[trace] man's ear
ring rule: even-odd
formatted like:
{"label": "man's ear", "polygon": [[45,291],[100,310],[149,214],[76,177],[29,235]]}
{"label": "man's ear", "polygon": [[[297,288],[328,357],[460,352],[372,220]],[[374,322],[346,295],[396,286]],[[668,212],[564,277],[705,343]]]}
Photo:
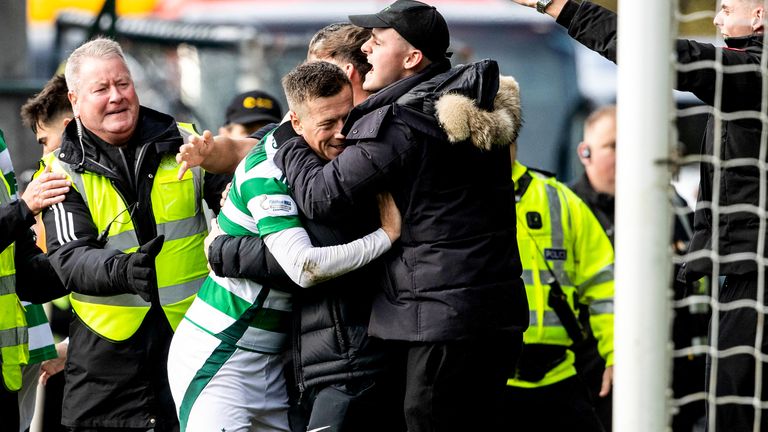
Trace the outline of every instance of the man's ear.
{"label": "man's ear", "polygon": [[762,32],[764,28],[764,22],[765,18],[764,7],[761,6],[754,9],[752,15],[752,28],[753,32]]}
{"label": "man's ear", "polygon": [[417,69],[425,58],[421,50],[415,49],[411,49],[408,53],[404,59],[403,64],[404,69],[408,70]]}
{"label": "man's ear", "polygon": [[577,147],[577,153],[581,163],[585,166],[589,165],[591,162],[591,152],[589,147],[587,143],[582,140]]}
{"label": "man's ear", "polygon": [[289,110],[290,121],[292,126],[294,130],[298,135],[302,135],[303,133],[303,128],[301,124],[300,118],[298,116],[295,111],[291,110],[290,112]]}
{"label": "man's ear", "polygon": [[348,78],[348,79],[352,80],[352,76],[356,73],[356,69],[353,64],[349,63],[346,63],[342,68],[345,74]]}
{"label": "man's ear", "polygon": [[69,101],[72,106],[74,117],[79,117],[79,100],[77,94],[72,91],[68,91],[67,96]]}
{"label": "man's ear", "polygon": [[74,120],[73,119],[72,117],[64,117],[62,120],[62,130],[64,130],[70,121]]}

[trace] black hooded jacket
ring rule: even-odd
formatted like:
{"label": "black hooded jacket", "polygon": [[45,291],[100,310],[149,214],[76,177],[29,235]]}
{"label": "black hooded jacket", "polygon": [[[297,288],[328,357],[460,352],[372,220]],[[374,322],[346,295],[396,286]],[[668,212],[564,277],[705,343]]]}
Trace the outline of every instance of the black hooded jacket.
{"label": "black hooded jacket", "polygon": [[[753,162],[728,165],[719,167],[720,182],[715,184],[716,166],[708,160],[702,161],[699,197],[694,220],[694,232],[689,251],[693,255],[686,264],[689,280],[695,280],[712,271],[712,263],[707,254],[715,248],[713,236],[713,223],[718,223],[719,235],[717,242],[718,252],[721,257],[739,253],[757,253],[759,222],[760,172],[755,162],[760,159],[761,135],[762,130],[759,115],[762,109],[762,76],[760,68],[763,45],[763,34],[754,36],[726,39],[727,48],[680,38],[676,42],[677,61],[683,66],[678,70],[676,88],[683,91],[690,91],[709,106],[716,106],[722,112],[719,123],[712,114],[709,118],[701,150],[702,155],[715,156],[723,161],[732,163],[736,159],[749,158]],[[584,45],[612,61],[616,62],[617,20],[616,13],[587,1],[579,5],[571,1],[566,4],[558,19],[572,37]],[[748,258],[722,259],[720,265],[720,275],[738,275],[757,271],[756,260]],[[721,90],[718,96],[718,74],[712,67],[688,68],[684,66],[703,61],[721,61],[725,69],[720,83]],[[717,221],[713,221],[711,206],[716,204],[721,210]],[[747,115],[734,118],[730,115],[745,110]],[[745,206],[744,209],[723,210],[730,206]],[[715,194],[719,198],[713,203]]]}
{"label": "black hooded jacket", "polygon": [[449,341],[527,329],[528,312],[516,239],[514,196],[508,140],[502,145],[480,151],[468,140],[451,144],[435,117],[435,101],[448,91],[472,98],[481,109],[491,110],[498,86],[498,68],[495,62],[485,61],[451,69],[447,63],[432,64],[420,73],[392,84],[381,90],[353,109],[342,132],[353,144],[334,160],[326,164],[297,139],[284,143],[274,160],[286,175],[297,203],[309,219],[321,221],[348,220],[358,214],[361,205],[380,191],[390,191],[404,219],[400,240],[385,257],[375,281],[378,285],[369,327],[370,334],[383,339],[426,342]]}

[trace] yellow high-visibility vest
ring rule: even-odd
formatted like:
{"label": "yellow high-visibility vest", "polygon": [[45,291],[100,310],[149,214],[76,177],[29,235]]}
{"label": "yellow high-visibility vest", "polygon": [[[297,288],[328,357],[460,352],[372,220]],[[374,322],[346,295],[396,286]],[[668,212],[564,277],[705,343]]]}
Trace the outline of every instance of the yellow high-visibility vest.
{"label": "yellow high-visibility vest", "polygon": [[[2,365],[3,385],[10,391],[18,391],[22,384],[22,375],[21,368],[29,362],[28,338],[28,332],[24,309],[16,293],[15,262],[15,242],[0,252],[0,361]],[[0,189],[0,205],[11,203],[11,189],[4,176],[0,175],[3,183]]]}
{"label": "yellow high-visibility vest", "polygon": [[[613,365],[613,310],[614,278],[613,271],[614,255],[611,243],[595,216],[577,195],[554,178],[530,170],[518,162],[514,162],[512,174],[518,198],[516,206],[518,248],[523,269],[522,278],[525,284],[530,313],[530,325],[523,335],[525,344],[536,344],[569,347],[572,341],[557,314],[548,303],[552,273],[559,283],[573,312],[578,313],[576,301],[589,306],[591,328],[598,341],[598,349],[608,366]],[[544,387],[563,380],[576,374],[573,351],[568,350],[564,359],[549,370],[540,381],[532,382],[514,378],[508,380],[508,385],[526,388]],[[530,183],[521,180],[525,175]]]}
{"label": "yellow high-visibility vest", "polygon": [[[151,194],[152,209],[157,229],[157,234],[165,236],[163,247],[156,259],[156,271],[159,299],[169,324],[175,330],[208,274],[207,263],[202,244],[208,231],[202,207],[202,171],[198,168],[188,170],[181,180],[177,179],[178,166],[173,155],[164,155],[153,178]],[[51,165],[54,172],[64,172],[70,179],[75,189],[82,197],[89,209],[94,223],[99,233],[109,228],[105,248],[116,249],[126,253],[134,252],[139,246],[130,210],[109,178],[89,172],[77,173],[69,165],[58,160],[58,150],[45,158],[45,163]],[[73,292],[70,297],[73,309],[80,319],[92,330],[104,338],[115,341],[123,341],[129,338],[137,331],[151,306],[136,294],[123,294],[111,296],[91,296]]]}

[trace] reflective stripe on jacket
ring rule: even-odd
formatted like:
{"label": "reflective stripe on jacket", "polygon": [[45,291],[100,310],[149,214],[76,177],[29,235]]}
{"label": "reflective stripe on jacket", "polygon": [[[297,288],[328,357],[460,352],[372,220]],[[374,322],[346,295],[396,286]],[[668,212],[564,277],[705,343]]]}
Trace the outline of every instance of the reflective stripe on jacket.
{"label": "reflective stripe on jacket", "polygon": [[[590,312],[590,325],[598,343],[598,350],[608,366],[613,365],[613,307],[614,279],[613,270],[614,254],[610,241],[596,218],[583,201],[564,185],[553,178],[530,170],[516,161],[512,172],[519,198],[516,209],[517,219],[517,238],[530,312],[530,326],[524,334],[524,344],[539,344],[569,347],[572,343],[558,316],[548,303],[551,276],[550,269],[566,295],[572,310],[577,314],[576,303],[588,305]],[[531,388],[549,385],[575,375],[574,354],[569,350],[563,360],[551,369],[540,381],[532,382],[510,378],[508,385]]]}
{"label": "reflective stripe on jacket", "polygon": [[[15,292],[15,242],[0,252],[0,361],[2,367],[3,385],[10,391],[17,391],[21,388],[22,380],[21,368],[28,363],[29,359],[27,323],[24,310]],[[2,182],[0,189],[0,205],[10,203],[12,190],[4,176],[0,175]]]}
{"label": "reflective stripe on jacket", "polygon": [[[171,327],[175,330],[208,273],[206,260],[203,249],[203,240],[208,232],[202,208],[202,171],[198,168],[188,170],[181,180],[177,179],[178,166],[173,155],[168,154],[163,156],[154,178],[150,198],[158,235],[165,235],[163,247],[156,259],[156,271],[159,299]],[[138,249],[139,245],[132,218],[133,206],[128,206],[109,178],[87,171],[78,174],[69,165],[59,160],[57,150],[44,160],[53,166],[53,171],[64,172],[72,181],[73,186],[83,199],[99,232],[107,232],[105,248],[129,253]],[[134,294],[123,294],[111,296],[91,296],[72,292],[71,297],[72,308],[85,324],[98,334],[110,340],[119,341],[126,340],[136,332],[150,308],[150,304]]]}

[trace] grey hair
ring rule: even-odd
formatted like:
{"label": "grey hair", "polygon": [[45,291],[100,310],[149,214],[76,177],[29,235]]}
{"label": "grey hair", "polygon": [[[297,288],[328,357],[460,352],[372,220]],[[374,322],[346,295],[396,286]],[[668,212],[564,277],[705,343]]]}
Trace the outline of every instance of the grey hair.
{"label": "grey hair", "polygon": [[80,82],[80,69],[84,60],[88,58],[120,58],[127,68],[127,65],[123,51],[120,45],[115,41],[111,39],[101,37],[92,40],[75,49],[69,57],[66,64],[65,71],[65,77],[67,86],[70,91],[77,92]]}

